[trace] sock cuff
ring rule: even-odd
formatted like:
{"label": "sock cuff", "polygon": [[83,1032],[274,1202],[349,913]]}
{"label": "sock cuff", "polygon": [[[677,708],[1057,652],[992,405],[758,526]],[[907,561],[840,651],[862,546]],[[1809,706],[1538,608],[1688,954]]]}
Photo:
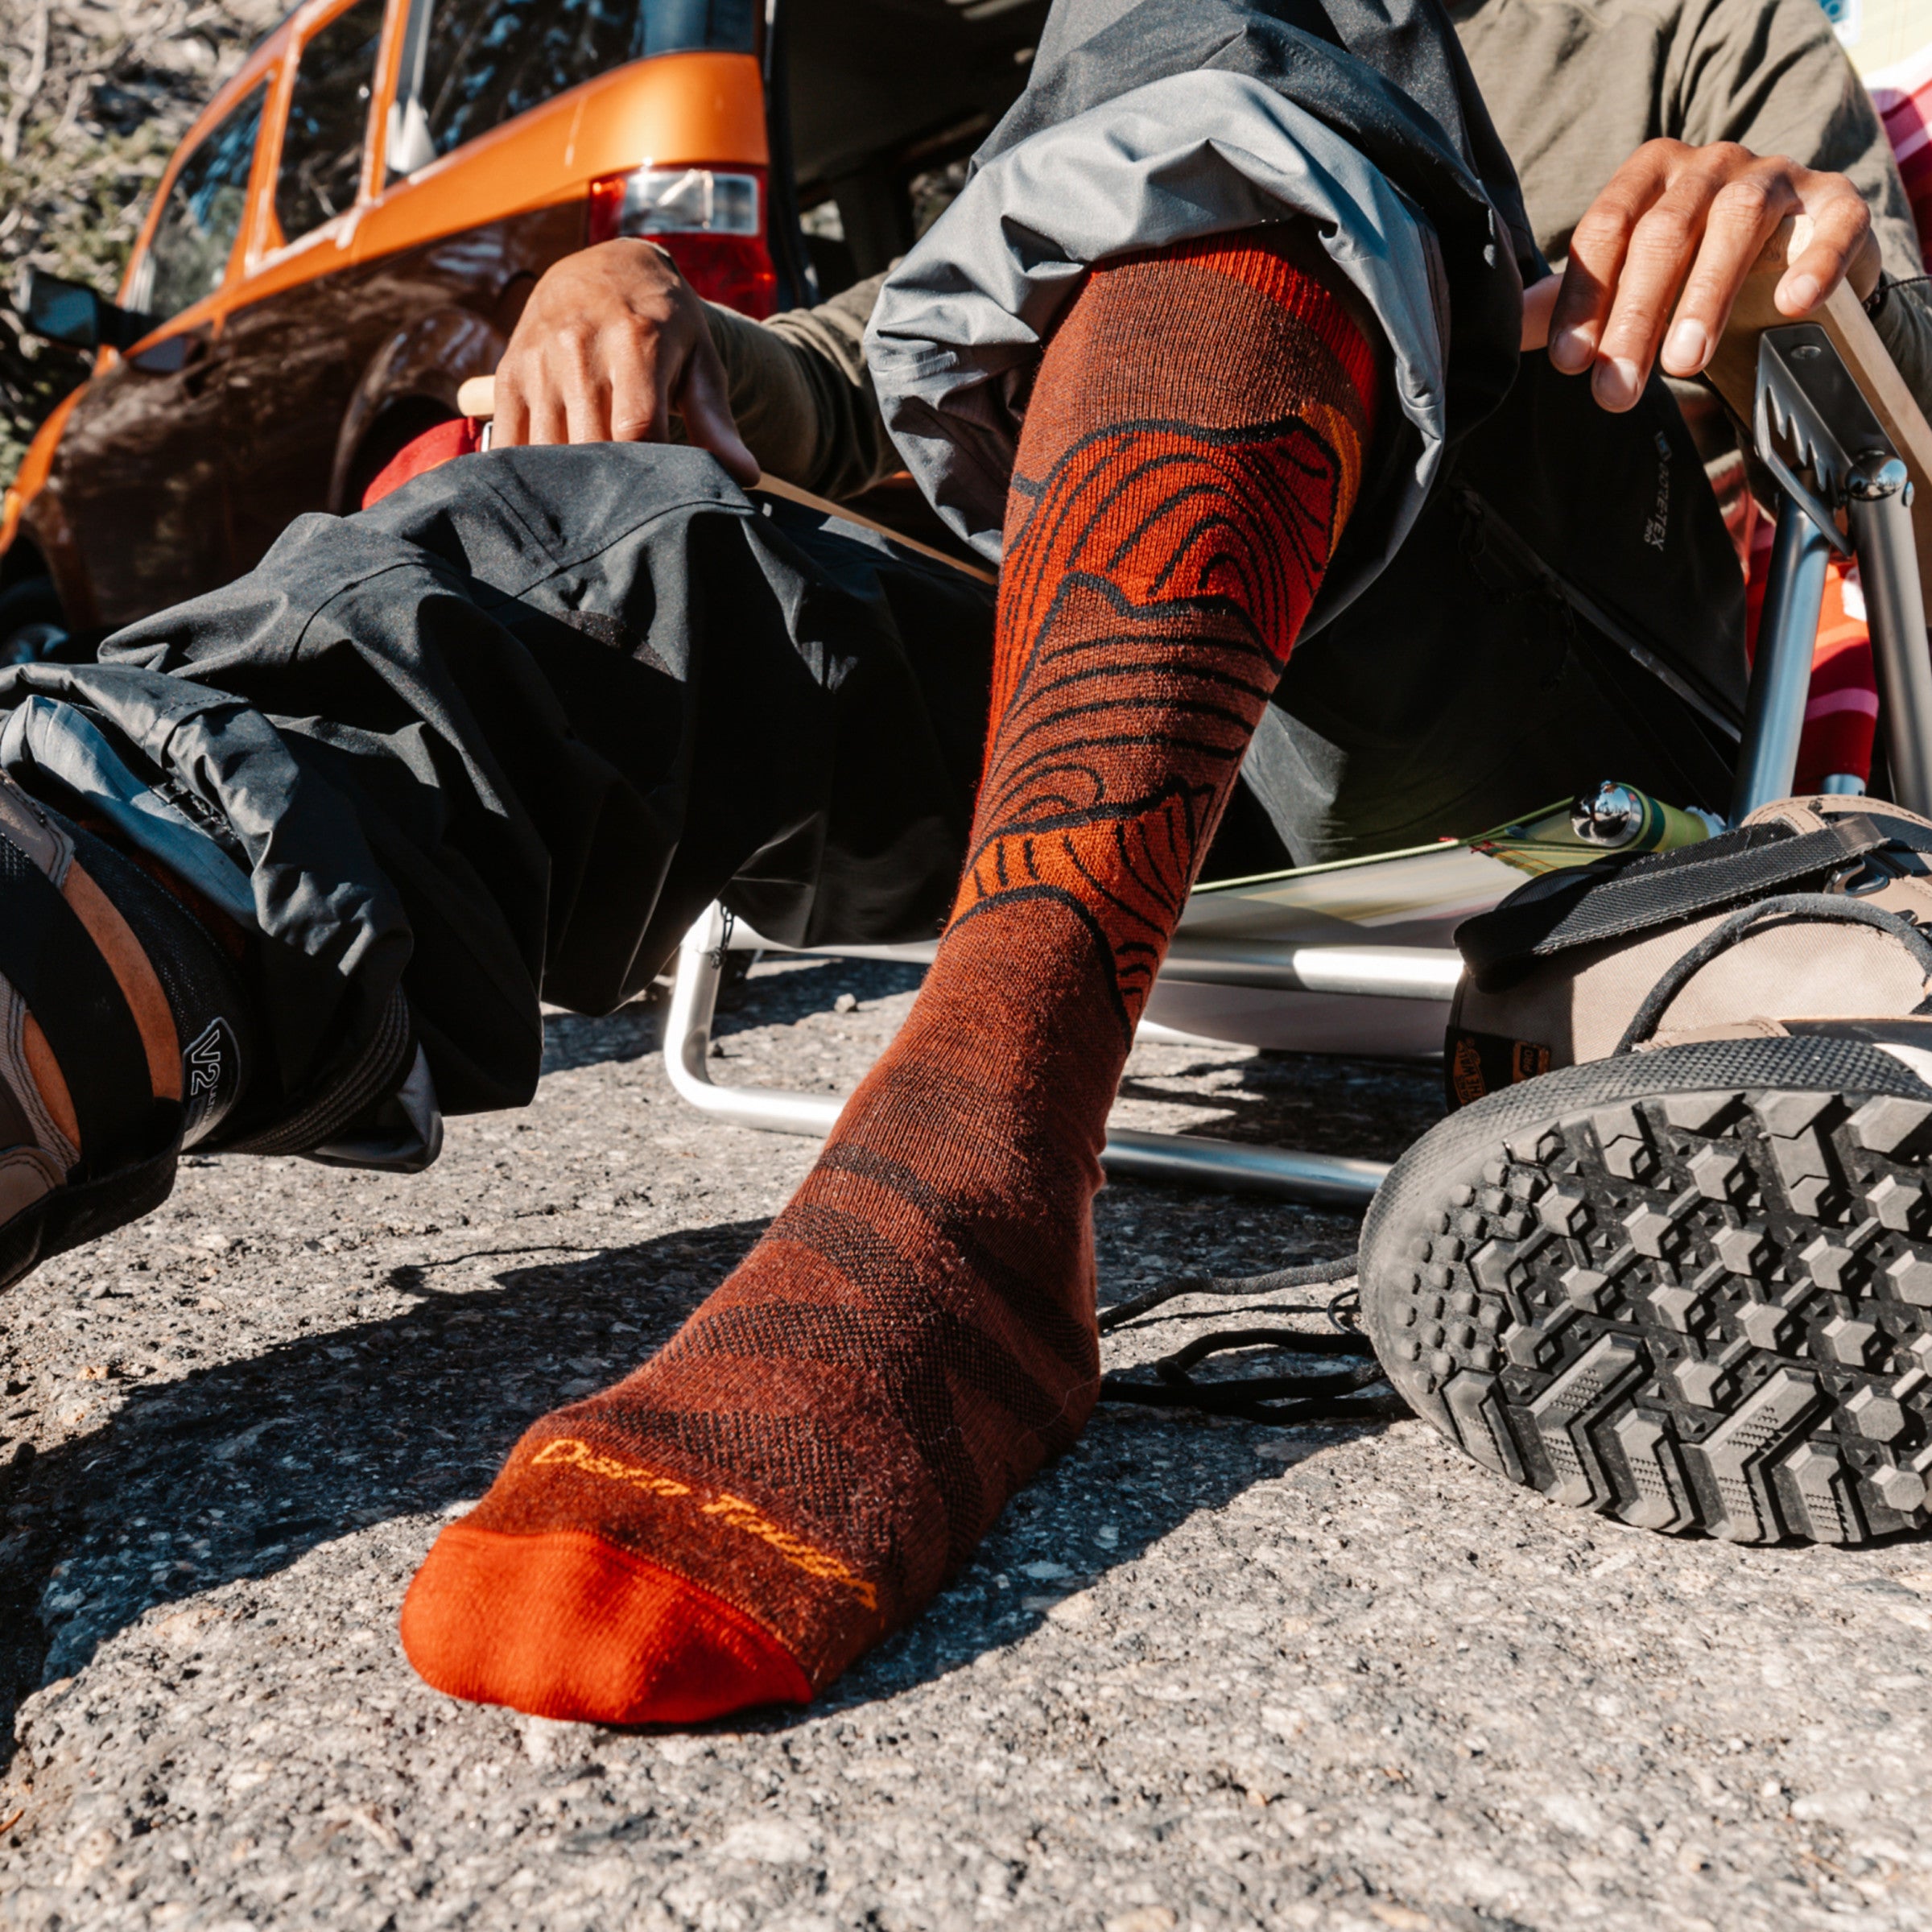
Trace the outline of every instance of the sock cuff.
{"label": "sock cuff", "polygon": [[1141,251],[1097,265],[1092,272],[1096,279],[1123,268],[1160,263],[1184,264],[1223,275],[1254,291],[1307,328],[1339,365],[1360,400],[1366,424],[1372,424],[1378,389],[1375,347],[1335,294],[1286,252],[1290,230],[1278,224],[1190,240],[1162,250]]}

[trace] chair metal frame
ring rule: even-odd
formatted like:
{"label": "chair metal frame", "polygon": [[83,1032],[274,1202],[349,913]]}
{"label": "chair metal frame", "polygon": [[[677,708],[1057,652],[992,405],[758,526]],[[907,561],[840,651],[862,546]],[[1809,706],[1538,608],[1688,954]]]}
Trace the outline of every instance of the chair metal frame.
{"label": "chair metal frame", "polygon": [[1911,513],[1913,490],[1908,468],[1824,328],[1812,323],[1766,329],[1760,336],[1752,428],[1757,453],[1779,481],[1782,493],[1731,809],[1734,824],[1761,805],[1789,795],[1794,782],[1828,558],[1833,551],[1856,557],[1866,601],[1893,803],[1932,816],[1932,665]]}
{"label": "chair metal frame", "polygon": [[[739,925],[728,935],[722,910],[714,904],[693,924],[680,947],[666,1025],[663,1052],[667,1076],[682,1100],[716,1118],[769,1131],[821,1137],[829,1131],[844,1103],[843,1096],[717,1084],[709,1077],[711,1030],[726,953],[733,945],[784,952]],[[1110,1128],[1102,1160],[1110,1174],[1280,1196],[1323,1205],[1360,1206],[1372,1198],[1389,1167],[1382,1162],[1117,1127]],[[1451,1001],[1461,972],[1460,956],[1451,948],[1294,946],[1266,948],[1175,945],[1162,971],[1170,981],[1191,977],[1293,993],[1321,992],[1361,997]],[[924,946],[826,947],[825,956],[930,962],[935,947]]]}

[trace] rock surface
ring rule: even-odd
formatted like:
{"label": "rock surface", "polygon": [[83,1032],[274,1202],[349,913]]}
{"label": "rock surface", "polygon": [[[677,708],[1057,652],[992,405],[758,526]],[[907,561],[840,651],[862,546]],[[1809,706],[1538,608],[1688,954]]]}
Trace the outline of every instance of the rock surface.
{"label": "rock surface", "polygon": [[[655,1059],[657,1009],[552,1024],[550,1076],[527,1113],[454,1123],[443,1163],[413,1181],[246,1160],[194,1166],[160,1214],[0,1298],[0,1682],[11,1682],[19,1744],[0,1784],[0,1926],[25,1928],[469,1928],[1075,1929],[1124,1932],[1224,1927],[1764,1932],[1932,1925],[1932,1551],[1910,1542],[1856,1553],[1673,1542],[1571,1513],[1496,1482],[1418,1424],[1296,1431],[1107,1406],[1078,1451],[1026,1492],[940,1603],[811,1709],[679,1735],[621,1734],[452,1703],[414,1679],[394,1636],[400,1594],[440,1522],[466,1506],[529,1418],[630,1366],[720,1277],[806,1166],[810,1144],[710,1126],[674,1100]],[[1162,1044],[1139,1050],[1125,1084],[1126,1119],[1389,1157],[1435,1116],[1437,1075]],[[910,997],[903,968],[791,961],[761,968],[721,1030],[718,1079],[844,1088],[875,1053]],[[1121,1184],[1099,1211],[1106,1299],[1183,1270],[1245,1271],[1348,1249],[1349,1220],[1278,1203]],[[1108,1344],[1114,1364],[1163,1351],[1195,1330],[1187,1323]]]}

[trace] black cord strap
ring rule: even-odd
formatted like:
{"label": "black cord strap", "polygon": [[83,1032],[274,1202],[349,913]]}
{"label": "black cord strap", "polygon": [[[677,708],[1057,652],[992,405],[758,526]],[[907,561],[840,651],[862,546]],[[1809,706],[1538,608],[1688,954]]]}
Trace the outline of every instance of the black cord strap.
{"label": "black cord strap", "polygon": [[1644,998],[1612,1052],[1612,1057],[1629,1052],[1650,1038],[1669,1007],[1696,972],[1766,920],[1781,917],[1870,927],[1900,940],[1926,978],[1932,979],[1932,943],[1910,919],[1898,913],[1854,898],[1827,894],[1794,894],[1768,898],[1732,913],[1670,965]]}
{"label": "black cord strap", "polygon": [[[1146,1369],[1111,1372],[1102,1377],[1100,1399],[1287,1425],[1324,1421],[1375,1419],[1409,1413],[1398,1397],[1364,1395],[1386,1379],[1370,1344],[1360,1331],[1353,1290],[1344,1288],[1327,1303],[1246,1309],[1241,1314],[1325,1314],[1334,1324],[1332,1331],[1245,1326],[1212,1331],[1148,1365],[1157,1381],[1137,1380]],[[1248,1278],[1191,1277],[1177,1278],[1103,1312],[1099,1323],[1103,1332],[1179,1319],[1199,1319],[1199,1315],[1152,1312],[1179,1297],[1192,1294],[1229,1297],[1346,1282],[1356,1274],[1358,1257],[1354,1253],[1333,1261],[1291,1267]],[[1299,1373],[1196,1381],[1191,1371],[1215,1355],[1259,1348],[1274,1348],[1290,1355],[1349,1357],[1351,1365],[1324,1373]]]}
{"label": "black cord strap", "polygon": [[[1151,1311],[1178,1297],[1191,1294],[1230,1297],[1268,1293],[1312,1286],[1328,1286],[1353,1278],[1358,1257],[1352,1252],[1335,1260],[1289,1267],[1247,1278],[1179,1277],[1126,1302],[1116,1304],[1100,1312],[1098,1325],[1102,1334],[1135,1322]],[[1278,1312],[1323,1313],[1326,1309],[1313,1305]]]}
{"label": "black cord strap", "polygon": [[[1102,1378],[1101,1399],[1149,1406],[1189,1409],[1201,1413],[1280,1425],[1373,1418],[1410,1413],[1399,1397],[1390,1396],[1352,1401],[1341,1399],[1385,1381],[1381,1365],[1372,1359],[1356,1368],[1335,1375],[1255,1377],[1199,1383],[1179,1373],[1155,1385],[1131,1381],[1117,1371]],[[1240,1341],[1203,1337],[1211,1350],[1246,1345]]]}

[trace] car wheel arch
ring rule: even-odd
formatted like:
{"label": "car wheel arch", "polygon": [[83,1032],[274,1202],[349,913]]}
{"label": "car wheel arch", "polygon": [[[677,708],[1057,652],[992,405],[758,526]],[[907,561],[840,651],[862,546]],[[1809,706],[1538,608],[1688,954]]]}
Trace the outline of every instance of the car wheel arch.
{"label": "car wheel arch", "polygon": [[57,477],[50,476],[23,504],[10,543],[0,557],[0,593],[21,583],[44,579],[52,583],[65,616],[76,628],[86,629],[99,622],[92,584],[64,515]]}
{"label": "car wheel arch", "polygon": [[0,592],[12,588],[15,584],[35,578],[53,578],[53,571],[39,545],[22,530],[0,556]]}
{"label": "car wheel arch", "polygon": [[332,514],[347,514],[359,507],[361,490],[382,466],[415,434],[456,414],[456,390],[469,377],[493,374],[506,345],[506,337],[492,323],[471,312],[451,306],[419,316],[386,339],[372,354],[356,385],[340,428],[328,505]]}
{"label": "car wheel arch", "polygon": [[51,575],[22,576],[0,589],[0,667],[35,662],[53,654],[69,645],[75,630]]}

